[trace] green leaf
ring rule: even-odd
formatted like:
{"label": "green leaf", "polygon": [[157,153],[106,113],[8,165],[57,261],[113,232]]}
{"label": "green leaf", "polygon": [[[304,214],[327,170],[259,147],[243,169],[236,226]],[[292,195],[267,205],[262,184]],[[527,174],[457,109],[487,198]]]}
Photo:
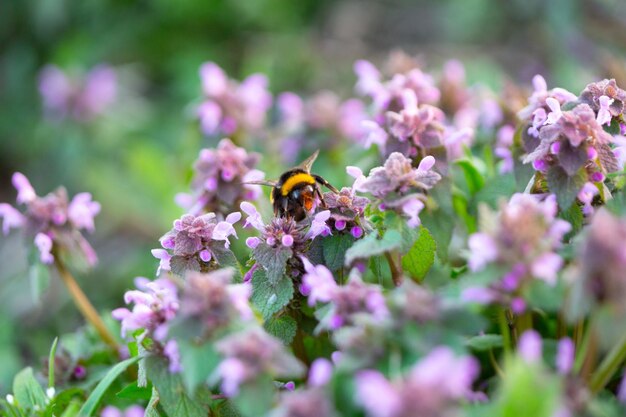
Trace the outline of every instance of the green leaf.
{"label": "green leaf", "polygon": [[253,251],[253,255],[257,262],[264,268],[267,273],[267,279],[275,285],[285,274],[287,261],[293,256],[293,251],[289,248],[281,245],[275,249],[267,244],[262,242]]}
{"label": "green leaf", "polygon": [[621,132],[620,124],[618,119],[617,117],[613,117],[611,121],[610,125],[606,126],[606,124],[603,128],[606,132],[612,135],[619,135]]}
{"label": "green leaf", "polygon": [[105,376],[98,384],[89,396],[79,411],[79,416],[91,416],[95,411],[99,402],[106,391],[116,378],[130,366],[136,363],[141,357],[137,356],[125,360],[112,367]]}
{"label": "green leaf", "polygon": [[140,387],[136,381],[126,386],[116,394],[117,397],[131,400],[136,402],[149,400],[151,397],[152,387]]}
{"label": "green leaf", "polygon": [[402,266],[405,271],[408,272],[412,279],[418,282],[421,282],[433,264],[436,250],[436,243],[428,230],[423,227],[419,227],[419,236],[407,254],[402,257]]}
{"label": "green leaf", "polygon": [[556,194],[558,203],[562,211],[563,210],[568,210],[575,200],[579,191],[587,180],[586,172],[582,169],[577,172],[572,176],[568,176],[564,169],[558,166],[549,168],[547,175],[548,184],[550,191]]}
{"label": "green leaf", "polygon": [[234,269],[233,282],[242,282],[243,278],[241,265],[234,254],[231,250],[224,247],[222,243],[218,245],[211,245],[211,250],[215,257],[215,259],[219,265],[220,268],[231,267]]}
{"label": "green leaf", "polygon": [[264,415],[269,411],[273,403],[276,390],[274,386],[272,378],[264,374],[253,381],[242,384],[238,394],[233,400],[233,402],[242,415],[248,417],[256,417]]}
{"label": "green leaf", "polygon": [[335,271],[343,267],[345,258],[346,251],[351,247],[355,240],[350,234],[337,234],[326,238],[322,240],[323,249],[323,253],[325,264],[331,271]]}
{"label": "green leaf", "polygon": [[271,282],[263,269],[257,269],[254,273],[252,279],[252,284],[253,290],[251,298],[252,303],[262,315],[264,320],[266,320],[287,305],[292,298],[294,293],[293,283],[289,278],[284,275],[276,282]]}
{"label": "green leaf", "polygon": [[187,341],[179,340],[178,345],[181,357],[182,370],[182,378],[188,392],[194,392],[197,386],[205,382],[209,376],[216,368],[220,361],[220,357],[214,349],[212,343],[197,344]]}
{"label": "green leaf", "polygon": [[218,408],[214,411],[215,417],[241,417],[241,415],[232,403],[232,402],[228,400],[222,402]]}
{"label": "green leaf", "polygon": [[501,199],[508,199],[516,190],[516,182],[514,176],[511,174],[505,174],[501,175],[498,175],[490,179],[485,185],[475,196],[473,200],[475,202],[487,203],[491,208],[496,209],[498,208],[498,204]]}
{"label": "green leaf", "polygon": [[566,242],[571,236],[573,236],[578,233],[581,229],[583,225],[584,217],[581,208],[578,204],[572,204],[569,209],[561,210],[559,214],[559,217],[567,221],[572,225],[572,229],[565,237]]}
{"label": "green leaf", "polygon": [[177,275],[182,276],[189,270],[194,271],[201,271],[200,264],[194,256],[189,258],[181,256],[176,255],[171,258],[170,263],[171,272]]}
{"label": "green leaf", "polygon": [[560,381],[552,375],[547,374],[542,367],[536,365],[530,366],[520,358],[516,357],[505,366],[504,378],[495,401],[496,411],[493,415],[505,417],[531,416],[536,417],[552,417],[560,405]]}
{"label": "green leaf", "polygon": [[46,407],[47,398],[43,389],[39,383],[35,378],[31,367],[27,367],[21,371],[14,377],[13,386],[13,392],[15,399],[20,406],[25,409],[32,409],[36,408],[43,409]]}
{"label": "green leaf", "polygon": [[356,241],[346,252],[345,257],[345,265],[349,266],[354,260],[362,258],[371,258],[369,257],[380,255],[392,250],[400,248],[402,244],[402,238],[401,233],[396,230],[388,230],[384,235],[382,239],[378,239],[375,233],[373,233],[360,240]]}
{"label": "green leaf", "polygon": [[475,351],[486,351],[503,347],[503,342],[502,335],[498,334],[485,334],[481,335],[475,336],[467,340],[466,345]]}
{"label": "green leaf", "polygon": [[161,416],[157,409],[157,406],[160,400],[158,392],[153,385],[151,392],[151,396],[148,404],[145,409],[144,413],[144,417],[161,417]]}
{"label": "green leaf", "polygon": [[485,180],[483,175],[479,171],[470,160],[466,159],[461,159],[454,162],[456,165],[460,167],[464,175],[470,194],[473,195],[475,194],[483,188],[485,184]]}
{"label": "green leaf", "polygon": [[267,332],[272,335],[283,341],[284,345],[290,345],[294,338],[296,334],[297,330],[297,323],[295,319],[289,316],[281,316],[279,317],[275,317],[265,322],[264,327]]}
{"label": "green leaf", "polygon": [[173,374],[169,372],[167,362],[164,358],[153,356],[145,358],[146,369],[148,377],[158,392],[159,402],[168,416],[205,417],[208,415],[208,407],[191,398],[185,388],[180,374]]}
{"label": "green leaf", "polygon": [[58,341],[58,337],[56,337],[53,342],[49,353],[48,362],[48,387],[55,387],[55,374],[54,376],[55,368],[55,359]]}
{"label": "green leaf", "polygon": [[392,211],[386,211],[385,214],[384,221],[386,232],[384,233],[388,233],[392,230],[398,231],[401,236],[401,244],[399,248],[400,253],[404,254],[408,252],[418,237],[419,233],[419,228],[412,228],[408,226],[406,218]]}
{"label": "green leaf", "polygon": [[50,279],[50,274],[49,267],[38,261],[30,265],[29,272],[29,276],[32,296],[33,302],[38,303],[42,294],[46,291],[49,285]]}

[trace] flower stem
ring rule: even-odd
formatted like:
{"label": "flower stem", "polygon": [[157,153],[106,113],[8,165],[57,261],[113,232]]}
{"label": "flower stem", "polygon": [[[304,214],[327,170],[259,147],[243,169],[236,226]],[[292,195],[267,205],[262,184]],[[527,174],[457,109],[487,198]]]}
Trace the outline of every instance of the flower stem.
{"label": "flower stem", "polygon": [[97,312],[72,275],[58,256],[55,256],[55,265],[63,282],[65,284],[77,307],[87,321],[94,326],[103,341],[116,350],[119,348],[118,344],[113,336],[105,325],[102,319]]}
{"label": "flower stem", "polygon": [[615,345],[596,370],[591,377],[590,384],[590,390],[595,394],[604,388],[611,378],[619,368],[626,358],[626,335],[621,338],[619,343]]}
{"label": "flower stem", "polygon": [[401,285],[403,280],[403,276],[401,270],[399,270],[393,258],[393,254],[389,251],[385,252],[385,256],[388,262],[391,272],[392,276],[392,280],[395,286],[397,287]]}
{"label": "flower stem", "polygon": [[503,341],[503,345],[505,356],[509,355],[511,351],[511,337],[508,319],[507,320],[505,308],[500,308],[498,312],[498,318],[500,329],[502,335]]}

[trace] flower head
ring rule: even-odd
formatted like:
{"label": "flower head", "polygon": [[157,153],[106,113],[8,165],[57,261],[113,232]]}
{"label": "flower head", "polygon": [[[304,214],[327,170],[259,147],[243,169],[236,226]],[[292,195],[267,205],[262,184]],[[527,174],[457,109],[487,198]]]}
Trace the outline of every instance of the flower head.
{"label": "flower head", "polygon": [[26,206],[26,212],[22,213],[7,203],[0,204],[0,216],[3,220],[3,233],[7,234],[11,228],[22,228],[29,237],[33,238],[35,244],[39,250],[41,261],[48,264],[54,262],[54,252],[61,251],[81,255],[86,261],[88,265],[93,266],[97,261],[97,257],[93,249],[81,234],[80,230],[94,231],[94,217],[100,212],[100,204],[92,200],[91,193],[79,193],[69,202],[66,190],[61,187],[44,197],[37,196],[34,189],[27,178],[17,171],[13,176],[12,181],[18,192],[17,202]]}
{"label": "flower head", "polygon": [[240,385],[247,383],[253,383],[260,376],[264,374],[274,377],[290,377],[299,376],[303,371],[302,365],[286,351],[281,342],[258,328],[254,327],[235,333],[219,341],[215,346],[217,351],[224,357],[218,368],[216,376],[222,381],[221,386],[222,393],[228,396],[233,396],[237,395]]}
{"label": "flower head", "polygon": [[174,222],[172,230],[164,235],[160,240],[162,246],[168,253],[158,249],[153,251],[153,256],[161,260],[160,270],[169,270],[182,275],[185,270],[206,271],[219,267],[219,254],[230,247],[229,236],[238,237],[233,226],[242,216],[238,211],[227,216],[224,221],[218,221],[214,212],[198,216],[187,214]]}
{"label": "flower head", "polygon": [[227,77],[224,71],[215,63],[207,62],[202,65],[199,72],[202,83],[204,98],[204,102],[198,106],[197,113],[203,132],[207,135],[216,135],[220,134],[229,135],[239,132],[245,132],[249,133],[257,131],[263,127],[265,123],[266,114],[272,104],[272,96],[268,89],[268,80],[263,74],[252,74],[240,83]]}
{"label": "flower head", "polygon": [[125,308],[118,308],[112,312],[113,317],[122,322],[121,332],[123,337],[127,337],[128,333],[140,329],[145,329],[148,335],[159,341],[164,341],[167,335],[169,324],[176,316],[180,306],[176,286],[166,278],[160,278],[154,281],[150,281],[146,278],[139,278],[135,279],[135,284],[138,289],[125,292],[124,299],[126,304],[134,304],[132,310]]}
{"label": "flower head", "polygon": [[179,194],[176,201],[191,214],[197,215],[206,212],[213,212],[225,215],[238,207],[243,200],[256,200],[262,193],[259,185],[245,183],[249,181],[257,181],[263,179],[264,174],[255,168],[260,156],[255,153],[249,153],[243,148],[235,146],[229,139],[222,139],[216,149],[202,149],[194,165],[194,176],[192,180],[192,194]]}
{"label": "flower head", "polygon": [[[504,302],[512,303],[522,292],[523,285],[533,278],[542,280],[551,285],[556,285],[557,275],[563,264],[561,257],[555,252],[560,246],[564,235],[570,231],[571,225],[566,221],[556,218],[557,210],[555,195],[551,195],[542,200],[539,196],[526,194],[515,194],[506,205],[502,206],[497,216],[486,211],[482,213],[481,222],[484,226],[481,231],[470,236],[468,265],[472,271],[478,271],[490,264],[500,265],[507,272],[496,282],[489,287],[489,296],[483,300],[489,302],[499,299]],[[522,306],[517,300],[515,305]]]}
{"label": "flower head", "polygon": [[373,417],[399,417],[412,415],[430,417],[445,415],[457,409],[460,403],[473,394],[471,387],[473,381],[478,375],[478,364],[474,358],[466,356],[458,357],[447,347],[438,347],[414,365],[408,375],[404,378],[390,381],[378,371],[368,370],[360,371],[356,376],[357,399],[359,403],[363,405],[368,416]]}

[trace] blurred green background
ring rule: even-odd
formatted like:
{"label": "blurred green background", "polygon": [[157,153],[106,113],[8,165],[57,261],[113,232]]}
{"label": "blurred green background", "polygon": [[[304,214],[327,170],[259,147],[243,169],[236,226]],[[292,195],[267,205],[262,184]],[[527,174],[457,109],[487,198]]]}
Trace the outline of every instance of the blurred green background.
{"label": "blurred green background", "polygon": [[[182,211],[173,203],[174,194],[188,190],[191,165],[200,148],[215,145],[201,136],[190,107],[200,96],[199,66],[204,61],[215,61],[237,80],[257,71],[268,75],[273,94],[288,90],[305,94],[329,87],[349,98],[354,84],[352,62],[365,57],[380,66],[391,50],[399,48],[422,57],[428,68],[438,69],[447,59],[457,58],[466,64],[469,82],[484,82],[497,90],[508,79],[528,86],[534,73],[544,74],[550,87],[561,86],[578,93],[589,81],[609,76],[626,85],[626,2],[618,0],[379,0],[220,0],[135,1],[127,0],[3,0],[0,4],[0,202],[15,202],[15,191],[11,185],[12,172],[22,171],[42,196],[63,183],[71,194],[89,190],[103,206],[90,239],[100,256],[100,265],[78,279],[98,309],[109,310],[122,305],[122,292],[131,287],[134,276],[153,276],[156,264],[149,251]],[[24,362],[37,367],[55,335],[74,331],[83,322],[56,278],[39,294],[29,277],[24,248],[16,232],[0,240],[0,356],[0,393]],[[89,123],[45,118],[37,86],[39,70],[50,62],[73,74],[83,74],[98,63],[108,63],[117,70],[120,88],[118,100],[113,110]]]}

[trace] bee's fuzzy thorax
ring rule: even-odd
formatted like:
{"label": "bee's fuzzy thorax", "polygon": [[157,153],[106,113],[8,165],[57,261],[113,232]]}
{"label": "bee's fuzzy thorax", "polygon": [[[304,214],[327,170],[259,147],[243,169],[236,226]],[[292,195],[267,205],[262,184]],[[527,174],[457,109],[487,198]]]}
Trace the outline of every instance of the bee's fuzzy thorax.
{"label": "bee's fuzzy thorax", "polygon": [[300,184],[304,183],[313,185],[316,182],[313,176],[307,173],[302,172],[298,173],[292,175],[286,179],[280,187],[280,191],[282,196],[286,196],[292,191],[294,187]]}

